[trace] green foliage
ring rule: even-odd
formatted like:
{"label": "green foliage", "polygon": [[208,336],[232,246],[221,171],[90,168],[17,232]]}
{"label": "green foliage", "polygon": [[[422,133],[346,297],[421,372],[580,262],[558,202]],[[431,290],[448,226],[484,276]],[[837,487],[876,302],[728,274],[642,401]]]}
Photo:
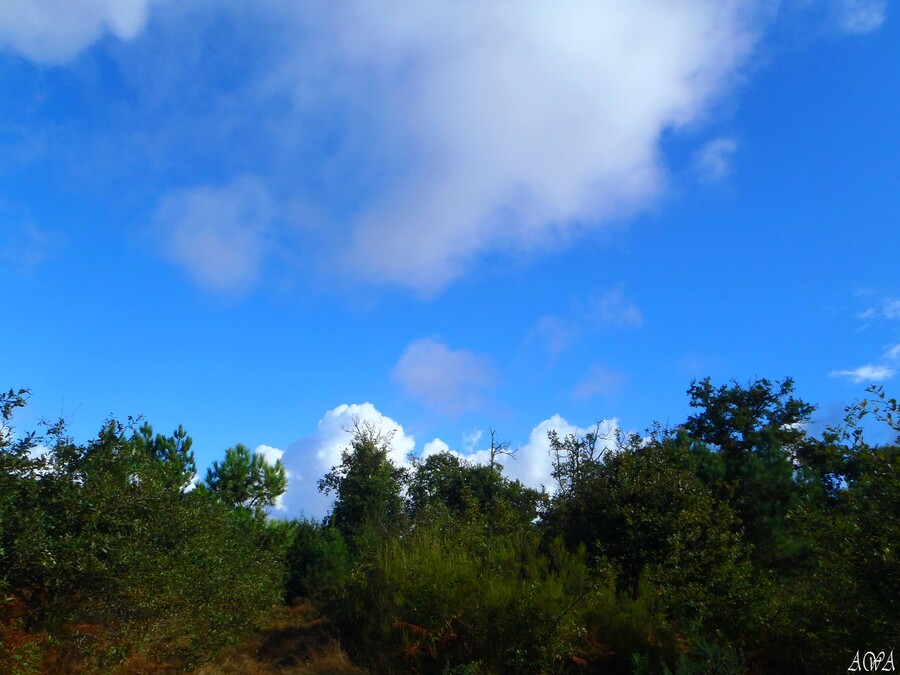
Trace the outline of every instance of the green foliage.
{"label": "green foliage", "polygon": [[415,521],[432,518],[441,510],[456,518],[472,518],[483,517],[496,529],[509,531],[528,526],[538,515],[538,506],[545,496],[540,492],[526,487],[518,481],[511,481],[502,476],[499,471],[500,466],[477,465],[467,462],[448,452],[442,452],[430,456],[423,460],[415,460],[407,492],[410,516]]}
{"label": "green foliage", "polygon": [[180,426],[171,436],[157,435],[147,423],[107,421],[94,441],[77,445],[58,422],[42,437],[13,430],[13,415],[29,398],[26,389],[0,395],[0,672],[127,671],[142,658],[164,670],[182,668],[205,658],[250,627],[258,614],[281,599],[310,598],[333,620],[348,648],[377,671],[434,673],[571,672],[721,674],[844,671],[858,649],[894,647],[900,637],[900,471],[900,445],[869,447],[862,435],[862,418],[879,420],[897,432],[897,403],[878,388],[848,409],[845,425],[813,440],[804,430],[814,407],[794,398],[791,380],[715,387],[705,379],[689,389],[694,413],[677,430],[655,428],[645,436],[550,436],[556,493],[550,498],[502,476],[496,457],[509,449],[492,441],[492,464],[474,466],[447,452],[415,461],[409,474],[390,463],[389,438],[361,423],[340,462],[320,482],[320,489],[336,497],[333,515],[324,523],[267,520],[265,510],[285,490],[285,471],[238,445],[210,470],[205,484],[190,490],[194,461],[190,439]]}
{"label": "green foliage", "polygon": [[[765,566],[788,571],[793,563],[792,555],[803,543],[792,541],[787,526],[788,511],[796,505],[804,486],[794,478],[797,468],[806,468],[822,481],[828,472],[824,465],[810,460],[819,455],[820,446],[807,438],[804,428],[816,407],[793,397],[794,385],[790,378],[774,383],[764,379],[755,380],[745,386],[735,382],[728,386],[714,387],[708,379],[692,383],[688,391],[691,406],[701,410],[688,418],[683,427],[688,436],[697,444],[698,475],[704,478],[716,496],[729,504],[740,518],[746,540],[755,547],[755,554]],[[713,449],[720,463],[713,474],[708,447]]]}
{"label": "green foliage", "polygon": [[790,633],[781,649],[819,672],[836,668],[836,654],[853,654],[863,645],[894,645],[900,642],[900,595],[900,496],[900,446],[870,448],[861,444],[853,450],[854,477],[834,499],[827,502],[810,500],[792,513],[793,522],[811,543],[812,554],[804,569],[804,575],[795,580],[779,605],[779,628]]}
{"label": "green foliage", "polygon": [[154,435],[152,427],[148,423],[144,423],[134,434],[131,439],[136,452],[144,455],[149,459],[156,460],[151,464],[156,467],[158,473],[157,480],[161,481],[167,488],[180,490],[186,488],[196,473],[196,467],[192,450],[192,440],[180,424],[171,437],[167,437],[161,434]]}
{"label": "green foliage", "polygon": [[540,540],[532,533],[497,535],[471,523],[453,521],[448,524],[423,525],[402,536],[388,538],[371,555],[357,563],[334,610],[349,645],[356,645],[359,654],[379,668],[438,673],[480,662],[486,672],[510,671],[539,672],[564,663],[574,655],[584,635],[583,615],[596,590],[581,553],[568,553],[560,543],[553,547],[550,556],[542,555]]}
{"label": "green foliage", "polygon": [[[145,653],[162,663],[187,663],[210,656],[210,652],[250,626],[258,613],[281,599],[284,568],[263,520],[242,518],[207,491],[184,492],[191,466],[190,439],[180,427],[172,437],[153,436],[152,429],[110,421],[103,425],[96,439],[79,446],[66,436],[63,424],[52,425],[47,439],[27,438],[30,445],[42,440],[48,449],[46,460],[29,459],[23,443],[3,443],[3,492],[0,501],[0,541],[4,574],[0,590],[9,601],[0,610],[0,630],[9,635],[23,634],[19,648],[4,655],[0,668],[8,672],[15,663],[40,663],[42,671],[53,658],[77,664],[80,671],[107,671],[129,654]],[[32,636],[50,636],[41,642]]]}
{"label": "green foliage", "polygon": [[737,463],[746,455],[767,446],[777,445],[783,448],[790,448],[802,444],[805,434],[803,427],[810,418],[816,407],[793,397],[794,383],[790,377],[774,384],[766,379],[755,380],[744,386],[735,382],[728,386],[714,387],[708,377],[701,381],[692,383],[688,391],[691,407],[700,408],[701,412],[689,417],[684,426],[691,437],[718,448],[727,462]]}
{"label": "green foliage", "polygon": [[562,536],[570,547],[584,545],[592,556],[610,560],[616,571],[621,591],[635,597],[641,580],[646,578],[659,588],[670,608],[685,618],[736,630],[751,599],[746,551],[735,532],[736,522],[728,506],[717,502],[693,470],[689,449],[681,439],[652,440],[646,443],[635,439],[611,452],[596,454],[592,438],[560,440],[551,434],[551,447],[559,456],[565,453],[565,461],[557,459],[557,466],[577,467],[577,473],[572,472],[562,484],[569,487],[555,496],[543,519],[549,536]]}
{"label": "green foliage", "polygon": [[309,597],[324,603],[338,592],[341,585],[346,579],[351,569],[351,558],[349,550],[340,531],[336,528],[306,520],[291,522],[294,533],[293,541],[287,553],[288,578],[286,588],[286,596],[289,601],[299,597]]}
{"label": "green foliage", "polygon": [[370,424],[357,422],[350,447],[343,452],[341,465],[332,468],[318,484],[319,490],[326,494],[334,493],[336,498],[331,520],[354,548],[359,549],[367,538],[380,538],[397,530],[403,522],[405,504],[401,495],[406,476],[406,471],[394,466],[388,456],[391,437],[382,435],[379,429]]}
{"label": "green foliage", "polygon": [[274,464],[269,464],[261,454],[252,452],[242,444],[238,444],[234,447],[227,449],[223,462],[214,462],[212,467],[207,472],[206,485],[210,491],[231,507],[246,509],[260,514],[264,508],[274,505],[278,497],[283,494],[287,486],[286,472],[280,459],[276,460]]}

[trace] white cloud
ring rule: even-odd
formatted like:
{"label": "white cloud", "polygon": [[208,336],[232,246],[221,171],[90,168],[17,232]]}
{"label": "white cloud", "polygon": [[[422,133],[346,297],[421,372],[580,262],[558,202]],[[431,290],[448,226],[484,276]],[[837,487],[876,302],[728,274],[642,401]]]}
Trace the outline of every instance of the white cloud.
{"label": "white cloud", "polygon": [[887,13],[887,0],[833,0],[831,7],[832,16],[838,29],[844,32],[854,34],[862,34],[871,32],[880,28],[886,19]]}
{"label": "white cloud", "polygon": [[[512,480],[518,480],[529,487],[538,488],[543,486],[552,491],[555,484],[552,477],[552,462],[548,432],[555,429],[561,439],[570,434],[581,437],[589,433],[598,433],[601,438],[597,446],[609,450],[615,450],[615,434],[618,429],[618,422],[615,418],[608,420],[603,420],[597,425],[587,428],[571,424],[557,413],[534,427],[529,435],[528,442],[516,450],[514,456],[500,455],[497,460],[503,467],[503,475]],[[426,457],[441,452],[447,452],[466,461],[486,465],[490,460],[490,451],[488,447],[477,450],[470,446],[464,454],[451,448],[439,438],[424,445],[422,456]]]}
{"label": "white cloud", "polygon": [[[701,119],[712,100],[727,90],[736,71],[746,62],[758,37],[762,4],[745,0],[661,0],[621,4],[612,0],[524,0],[518,3],[426,0],[348,0],[315,16],[313,32],[334,31],[314,55],[304,50],[304,63],[328,64],[344,82],[329,81],[327,89],[369,127],[362,134],[379,153],[375,165],[394,168],[374,197],[364,201],[353,224],[347,268],[370,279],[414,287],[426,293],[439,290],[464,273],[476,257],[485,251],[530,251],[565,243],[579,228],[600,226],[606,219],[646,207],[660,194],[665,182],[658,141],[664,132]],[[297,105],[309,106],[312,78],[307,65],[294,81]]]}
{"label": "white cloud", "polygon": [[600,394],[610,394],[620,390],[627,380],[627,376],[601,365],[595,364],[589,368],[583,379],[573,390],[573,397],[582,400],[591,398]]}
{"label": "white cloud", "polygon": [[106,32],[124,40],[132,39],[142,30],[147,20],[149,0],[7,0],[0,3],[0,47],[8,47],[35,61],[54,64],[67,61],[97,40]]}
{"label": "white cloud", "polygon": [[[415,448],[415,438],[405,433],[402,425],[381,413],[370,403],[339,406],[327,412],[319,422],[315,433],[288,445],[284,451],[268,446],[260,446],[256,449],[270,461],[281,457],[289,476],[288,488],[279,505],[279,509],[291,517],[305,516],[318,519],[326,516],[333,502],[333,496],[327,497],[318,492],[317,483],[330,469],[341,462],[341,452],[349,446],[354,422],[372,423],[385,434],[393,434],[389,454],[390,459],[395,465],[409,467],[409,456]],[[553,490],[552,465],[548,432],[555,429],[561,438],[571,434],[581,437],[590,432],[599,433],[601,438],[598,445],[609,450],[615,450],[614,436],[619,427],[616,419],[605,420],[590,428],[575,426],[557,414],[538,424],[530,433],[528,442],[519,448],[514,457],[503,455],[498,460],[504,467],[504,476],[536,488],[542,485]],[[438,437],[424,444],[420,456],[426,457],[442,452],[448,452],[466,461],[486,464],[490,457],[490,449],[469,447],[465,453],[454,450]]]}
{"label": "white cloud", "polygon": [[454,350],[434,339],[426,338],[412,342],[404,351],[391,374],[391,378],[398,383],[406,394],[438,412],[451,416],[457,416],[466,411],[478,408],[485,403],[485,393],[495,382],[494,370],[488,357],[463,349]]}
{"label": "white cloud", "polygon": [[888,349],[885,355],[887,359],[894,360],[900,359],[900,344],[898,344]]}
{"label": "white cloud", "polygon": [[429,442],[424,445],[421,455],[423,459],[433,455],[451,452],[450,447],[445,442],[438,438],[433,439],[435,440]]}
{"label": "white cloud", "polygon": [[350,446],[355,421],[374,424],[385,435],[393,433],[389,454],[390,459],[398,466],[407,465],[407,456],[415,447],[414,437],[406,434],[400,424],[379,412],[370,402],[360,404],[343,404],[327,412],[319,422],[315,434],[289,444],[281,458],[289,475],[288,488],[283,498],[283,506],[289,515],[322,518],[327,514],[333,501],[333,495],[327,497],[318,492],[317,483],[332,467],[341,464],[341,452]]}
{"label": "white cloud", "polygon": [[463,443],[469,453],[473,452],[475,447],[483,436],[483,431],[479,430],[476,430],[471,433],[463,435]]}
{"label": "white cloud", "polygon": [[881,318],[892,320],[900,319],[900,299],[892,298],[888,298],[879,305],[868,307],[856,315],[858,319],[863,320]]}
{"label": "white cloud", "polygon": [[425,444],[421,455],[423,459],[436,454],[447,453],[452,455],[464,461],[476,464],[487,464],[490,460],[490,453],[489,449],[475,450],[469,447],[465,453],[450,448],[445,442],[438,438]]}
{"label": "white cloud", "polygon": [[643,316],[638,306],[625,295],[624,284],[620,284],[604,293],[594,302],[588,312],[590,319],[601,326],[609,326],[619,328],[637,328],[643,324]]}
{"label": "white cloud", "polygon": [[500,461],[504,466],[504,475],[510,479],[519,480],[526,485],[537,488],[542,485],[552,492],[554,485],[548,432],[555,430],[561,439],[570,434],[580,437],[590,432],[598,432],[600,437],[607,440],[598,442],[598,446],[613,450],[614,446],[613,438],[618,426],[617,419],[603,420],[594,428],[584,428],[571,424],[557,414],[539,423],[531,432],[528,443],[520,448],[514,457],[503,456]]}
{"label": "white cloud", "polygon": [[254,449],[255,454],[260,454],[268,464],[273,464],[277,461],[283,459],[284,451],[269,445],[261,444]]}
{"label": "white cloud", "polygon": [[726,137],[719,137],[707,143],[696,154],[694,160],[696,169],[701,179],[707,182],[717,182],[727,177],[732,172],[732,158],[738,147],[737,143],[734,139]]}
{"label": "white cloud", "polygon": [[831,372],[829,376],[836,377],[847,378],[855,383],[883,381],[889,379],[895,375],[896,371],[889,367],[881,365],[874,365],[868,364],[852,370],[836,370]]}
{"label": "white cloud", "polygon": [[214,291],[222,293],[242,293],[257,281],[266,253],[270,250],[273,213],[272,200],[263,185],[256,178],[242,177],[225,186],[204,186],[171,192],[162,202],[155,214],[155,222],[165,241],[165,249],[170,258],[184,267],[197,282]]}

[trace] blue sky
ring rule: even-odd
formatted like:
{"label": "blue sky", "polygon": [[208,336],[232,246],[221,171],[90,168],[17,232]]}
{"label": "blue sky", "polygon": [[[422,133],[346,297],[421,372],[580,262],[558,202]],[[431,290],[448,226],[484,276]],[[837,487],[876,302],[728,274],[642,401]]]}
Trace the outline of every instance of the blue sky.
{"label": "blue sky", "polygon": [[655,420],[677,424],[689,412],[685,392],[692,379],[795,378],[799,395],[819,405],[816,429],[840,419],[842,409],[876,381],[891,391],[900,368],[900,278],[896,262],[900,201],[900,29],[885,0],[705,0],[469,2],[380,0],[296,3],[285,0],[21,0],[0,3],[0,267],[8,326],[0,338],[3,387],[30,387],[34,398],[19,427],[65,415],[76,438],[90,439],[106,416],[144,415],[160,432],[185,424],[203,468],[239,441],[283,458],[291,473],[286,512],[321,515],[326,506],[313,483],[338,457],[353,415],[395,428],[395,457],[448,447],[478,458],[491,428],[522,451],[506,472],[534,484],[549,481],[545,430],[581,431],[596,423],[639,431]]}

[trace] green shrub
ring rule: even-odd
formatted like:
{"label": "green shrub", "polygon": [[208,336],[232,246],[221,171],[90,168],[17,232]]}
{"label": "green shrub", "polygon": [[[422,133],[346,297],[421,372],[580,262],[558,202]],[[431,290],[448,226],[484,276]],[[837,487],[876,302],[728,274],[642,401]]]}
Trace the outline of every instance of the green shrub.
{"label": "green shrub", "polygon": [[309,597],[315,600],[322,601],[334,594],[349,574],[351,567],[351,558],[349,550],[341,532],[337,528],[323,525],[307,520],[293,522],[294,534],[293,541],[287,552],[287,563],[288,575],[286,589],[286,597],[289,601],[298,597]]}
{"label": "green shrub", "polygon": [[355,564],[344,591],[332,607],[349,644],[376,667],[441,673],[446,669],[471,668],[479,662],[486,673],[514,669],[535,673],[556,667],[575,657],[584,640],[583,615],[596,590],[581,553],[571,555],[558,543],[549,556],[541,553],[539,540],[534,533],[491,535],[481,526],[470,523],[425,525],[386,541]]}

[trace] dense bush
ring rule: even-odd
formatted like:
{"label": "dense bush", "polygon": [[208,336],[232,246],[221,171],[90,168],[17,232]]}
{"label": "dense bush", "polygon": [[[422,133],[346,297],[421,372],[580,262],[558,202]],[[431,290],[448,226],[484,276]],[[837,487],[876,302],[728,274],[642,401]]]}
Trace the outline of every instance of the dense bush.
{"label": "dense bush", "polygon": [[[0,670],[12,671],[77,662],[79,670],[105,670],[127,658],[149,653],[156,662],[184,664],[203,659],[250,626],[259,613],[281,600],[285,570],[264,519],[228,506],[207,490],[186,490],[193,467],[189,438],[179,429],[172,438],[154,437],[148,425],[141,428],[111,422],[104,425],[97,439],[83,446],[74,444],[59,426],[52,431],[43,457],[34,459],[34,438],[27,449],[12,441],[11,432],[1,450],[3,494],[0,504],[0,546],[2,550],[0,625],[6,646]],[[18,646],[9,647],[12,633],[21,634]]]}
{"label": "dense bush", "polygon": [[473,523],[444,523],[418,527],[406,534],[385,541],[358,561],[333,611],[351,645],[356,645],[358,655],[376,666],[440,673],[444,668],[479,662],[488,671],[518,668],[530,673],[553,667],[577,655],[584,629],[582,617],[597,592],[581,554],[570,554],[559,544],[549,557],[542,554],[538,536],[529,532],[493,536]]}
{"label": "dense bush", "polygon": [[346,543],[340,531],[335,527],[306,520],[292,521],[293,540],[286,556],[288,575],[286,590],[286,599],[291,601],[299,597],[308,597],[323,603],[336,594],[348,576],[351,566],[351,556]]}

